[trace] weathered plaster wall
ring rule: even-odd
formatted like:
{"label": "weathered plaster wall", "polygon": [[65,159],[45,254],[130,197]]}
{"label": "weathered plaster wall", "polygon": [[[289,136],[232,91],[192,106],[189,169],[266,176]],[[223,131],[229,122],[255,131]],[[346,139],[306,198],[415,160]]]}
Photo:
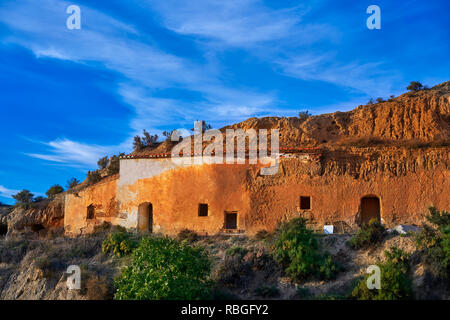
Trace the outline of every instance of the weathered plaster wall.
{"label": "weathered plaster wall", "polygon": [[[359,215],[361,198],[368,195],[377,196],[380,200],[380,213],[384,223],[390,226],[400,223],[420,224],[424,220],[428,206],[433,205],[442,210],[450,210],[450,187],[448,153],[447,149],[406,151],[396,149],[384,152],[367,150],[342,154],[332,153],[322,159],[315,160],[305,157],[281,159],[279,172],[272,176],[262,176],[259,165],[232,165],[216,164],[192,165],[188,163],[175,164],[171,159],[129,159],[121,160],[120,179],[114,178],[90,187],[79,193],[79,197],[67,194],[65,224],[67,232],[91,231],[94,224],[106,221],[136,229],[138,222],[138,209],[140,204],[151,203],[153,210],[153,231],[173,234],[185,228],[210,234],[218,233],[224,226],[225,211],[238,211],[238,229],[242,229],[251,234],[263,229],[273,230],[279,221],[302,215],[310,216],[319,225],[341,221],[352,227],[356,226]],[[94,203],[99,214],[94,221],[86,221],[86,207]],[[311,196],[311,210],[306,211],[300,210],[299,196]],[[198,207],[199,203],[208,203],[209,212],[207,217],[198,217]]]}
{"label": "weathered plaster wall", "polygon": [[[118,199],[120,203],[120,211],[128,213],[125,225],[129,227],[136,227],[138,218],[138,208],[140,204],[147,202],[152,203],[153,211],[153,230],[157,232],[174,233],[184,228],[210,233],[216,233],[223,227],[225,211],[239,211],[238,220],[238,228],[244,227],[245,217],[248,213],[250,201],[248,193],[245,189],[245,181],[249,165],[197,165],[188,167],[183,165],[174,168],[173,164],[170,159],[144,160],[131,159],[122,161],[121,176],[128,176],[127,183],[132,175],[136,178],[132,184],[127,184],[120,181],[117,189]],[[156,163],[155,167],[159,174],[151,176],[147,174],[145,179],[139,179],[141,168],[148,168],[148,163]],[[208,217],[198,217],[198,203],[207,203],[209,207]]]}
{"label": "weathered plaster wall", "polygon": [[[115,224],[121,224],[121,220],[118,216],[119,212],[118,208],[118,203],[116,199],[116,194],[117,184],[119,176],[115,175],[108,178],[94,185],[76,193],[67,193],[65,197],[65,207],[64,224],[66,234],[83,234],[92,232],[95,225],[101,224],[104,220]],[[87,207],[92,204],[95,208],[95,215],[94,219],[87,219]]]}

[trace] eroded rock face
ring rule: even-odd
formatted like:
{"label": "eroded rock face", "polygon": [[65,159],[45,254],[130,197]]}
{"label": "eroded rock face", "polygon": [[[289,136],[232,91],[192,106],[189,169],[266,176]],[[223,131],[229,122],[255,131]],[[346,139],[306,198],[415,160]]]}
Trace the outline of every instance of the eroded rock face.
{"label": "eroded rock face", "polygon": [[3,216],[3,222],[7,224],[8,228],[8,235],[15,233],[27,231],[33,231],[37,232],[43,229],[52,229],[64,227],[64,197],[62,194],[56,196],[50,200],[45,200],[35,204],[31,208],[27,209],[19,207],[14,208],[11,212]]}

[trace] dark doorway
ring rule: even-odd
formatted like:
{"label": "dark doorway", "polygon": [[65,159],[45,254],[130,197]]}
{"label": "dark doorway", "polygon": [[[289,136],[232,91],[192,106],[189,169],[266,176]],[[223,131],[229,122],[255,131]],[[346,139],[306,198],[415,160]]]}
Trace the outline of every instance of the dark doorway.
{"label": "dark doorway", "polygon": [[92,204],[87,207],[87,219],[94,219],[95,217],[95,208],[93,204]]}
{"label": "dark doorway", "polygon": [[378,197],[374,196],[366,196],[361,199],[361,224],[367,224],[370,220],[375,219],[379,221],[381,221],[380,210],[380,201]]}
{"label": "dark doorway", "polygon": [[153,222],[153,208],[152,203],[143,203],[139,205],[138,210],[138,223],[137,227],[138,231],[145,232],[152,232]]}
{"label": "dark doorway", "polygon": [[237,229],[237,212],[225,212],[225,229]]}

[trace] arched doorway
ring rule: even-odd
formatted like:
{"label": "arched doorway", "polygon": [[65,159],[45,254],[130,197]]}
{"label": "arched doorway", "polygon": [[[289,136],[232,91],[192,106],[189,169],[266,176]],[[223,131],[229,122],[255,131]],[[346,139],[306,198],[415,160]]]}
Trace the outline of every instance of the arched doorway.
{"label": "arched doorway", "polygon": [[381,221],[380,209],[380,200],[378,197],[374,196],[366,196],[362,198],[361,197],[360,214],[360,221],[361,225],[363,224],[367,224],[370,220],[375,219],[379,221]]}
{"label": "arched doorway", "polygon": [[152,203],[147,202],[139,205],[138,210],[138,220],[137,227],[138,231],[143,232],[152,232],[153,222],[153,208]]}

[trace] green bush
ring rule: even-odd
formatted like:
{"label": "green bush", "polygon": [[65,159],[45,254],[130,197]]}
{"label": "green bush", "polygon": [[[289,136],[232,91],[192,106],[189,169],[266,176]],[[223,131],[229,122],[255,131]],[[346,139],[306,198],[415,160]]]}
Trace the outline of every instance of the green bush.
{"label": "green bush", "polygon": [[106,254],[111,252],[119,258],[126,255],[130,254],[133,250],[136,245],[135,241],[131,240],[131,235],[127,232],[123,230],[118,230],[120,231],[115,231],[109,234],[102,244],[102,251]]}
{"label": "green bush", "polygon": [[191,230],[187,229],[183,229],[178,233],[177,238],[180,241],[185,241],[189,243],[192,243],[198,240],[198,234],[195,232]]}
{"label": "green bush", "polygon": [[88,184],[90,184],[90,185],[98,183],[102,178],[99,172],[98,171],[94,171],[92,172],[88,171],[87,180],[88,180]]}
{"label": "green bush", "polygon": [[15,195],[11,196],[16,200],[16,205],[25,208],[29,208],[32,202],[34,195],[30,192],[27,190],[23,190],[21,191]]}
{"label": "green bush", "polygon": [[114,281],[117,288],[115,299],[120,300],[144,300],[148,299],[157,300],[164,299],[173,300],[186,299],[184,300],[203,299],[211,296],[212,283],[209,279],[211,265],[207,255],[203,248],[189,245],[167,237],[159,238],[143,237],[137,249],[134,250],[132,264],[124,269],[120,276]]}
{"label": "green bush", "polygon": [[299,280],[307,278],[311,276],[316,276],[322,279],[333,279],[338,270],[338,266],[331,261],[331,256],[327,253],[321,255],[321,249],[318,242],[317,237],[312,230],[307,229],[306,224],[306,220],[302,218],[295,218],[288,222],[283,224],[278,228],[273,253],[275,260],[280,263],[284,267],[286,272],[295,280]]}
{"label": "green bush", "polygon": [[80,184],[80,181],[77,179],[73,177],[74,178],[69,179],[67,182],[67,189],[71,189],[75,187]]}
{"label": "green bush", "polygon": [[394,247],[385,251],[386,262],[378,264],[381,272],[380,285],[381,283],[381,289],[367,289],[367,280],[371,274],[367,274],[355,287],[352,292],[352,297],[359,300],[395,300],[408,299],[412,298],[412,287],[411,280],[408,275],[409,271],[409,255],[398,248]]}
{"label": "green bush", "polygon": [[56,184],[49,188],[49,189],[46,193],[47,197],[49,197],[49,198],[56,195],[57,194],[64,192],[64,188],[57,184]]}
{"label": "green bush", "polygon": [[247,249],[243,247],[238,246],[234,246],[231,248],[227,249],[225,253],[229,256],[240,255],[241,257],[248,253],[248,249]]}
{"label": "green bush", "polygon": [[352,238],[347,242],[352,248],[357,249],[371,246],[372,245],[381,242],[383,238],[385,233],[385,229],[383,225],[376,219],[371,219],[368,224],[364,224]]}
{"label": "green bush", "polygon": [[98,168],[101,170],[105,169],[108,166],[109,160],[107,156],[100,158],[97,162]]}
{"label": "green bush", "polygon": [[407,90],[412,91],[418,91],[423,89],[424,88],[422,84],[418,81],[411,81],[409,85],[407,86]]}
{"label": "green bush", "polygon": [[447,279],[450,278],[450,214],[445,211],[439,211],[433,207],[429,207],[429,216],[426,217],[429,224],[424,224],[421,232],[416,237],[417,248],[424,251],[424,262],[430,267],[430,271],[434,276]]}

